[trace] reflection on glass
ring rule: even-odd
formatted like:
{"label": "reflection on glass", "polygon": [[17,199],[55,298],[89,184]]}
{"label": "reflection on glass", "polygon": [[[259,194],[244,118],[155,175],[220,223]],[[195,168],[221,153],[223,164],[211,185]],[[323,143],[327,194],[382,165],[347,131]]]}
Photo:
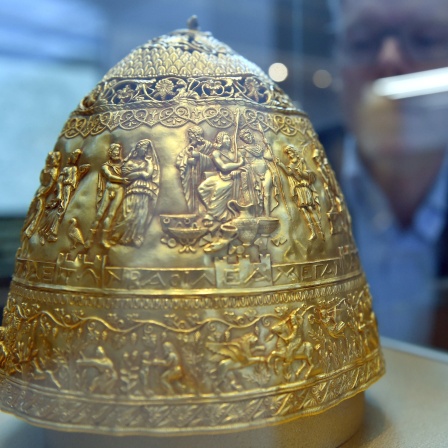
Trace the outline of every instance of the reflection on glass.
{"label": "reflection on glass", "polygon": [[380,331],[383,335],[420,344],[433,344],[448,347],[447,335],[441,335],[438,329],[446,295],[438,286],[447,274],[445,256],[448,207],[448,158],[446,154],[448,131],[445,120],[448,110],[448,94],[410,95],[400,98],[377,91],[385,77],[400,87],[399,80],[412,74],[445,67],[448,63],[448,2],[441,0],[335,0],[329,1],[336,36],[336,57],[341,88],[340,93],[346,128],[338,133],[340,145],[328,133],[320,134],[330,157],[341,161],[335,164],[353,219],[354,231],[363,264],[374,296]]}

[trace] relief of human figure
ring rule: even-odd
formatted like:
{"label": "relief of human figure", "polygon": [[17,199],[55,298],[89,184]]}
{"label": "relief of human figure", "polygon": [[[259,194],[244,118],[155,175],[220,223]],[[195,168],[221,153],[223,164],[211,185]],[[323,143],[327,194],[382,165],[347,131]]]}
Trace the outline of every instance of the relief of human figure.
{"label": "relief of human figure", "polygon": [[154,395],[154,390],[155,376],[153,373],[154,369],[153,368],[152,356],[150,351],[144,351],[142,354],[141,364],[139,373],[140,381],[143,387],[143,391],[145,395],[149,395],[150,396]]}
{"label": "relief of human figure", "polygon": [[320,206],[314,184],[316,178],[315,174],[311,171],[302,155],[301,151],[292,145],[286,145],[283,150],[289,159],[289,165],[284,165],[281,161],[277,160],[277,165],[284,170],[287,175],[290,191],[291,198],[295,201],[297,206],[305,219],[310,233],[309,240],[313,240],[318,236],[324,240],[325,238],[322,228],[319,214]]}
{"label": "relief of human figure", "polygon": [[244,160],[242,156],[235,147],[233,151],[230,135],[223,131],[218,133],[215,139],[211,156],[210,156],[216,168],[217,173],[205,179],[198,187],[198,192],[202,200],[206,207],[206,215],[204,218],[204,223],[212,223],[213,221],[224,222],[230,220],[234,215],[232,211],[228,208],[229,201],[233,199],[238,200],[241,193],[240,186],[241,172],[240,167],[244,166]]}
{"label": "relief of human figure", "polygon": [[59,217],[63,212],[61,204],[61,199],[56,196],[47,201],[45,208],[44,215],[38,232],[40,238],[40,242],[43,246],[47,242],[53,242],[57,241],[58,237],[59,223]]}
{"label": "relief of human figure", "polygon": [[102,165],[98,179],[97,197],[98,201],[97,213],[91,226],[90,237],[86,243],[86,247],[91,247],[98,231],[101,227],[101,235],[100,240],[102,245],[106,248],[110,248],[110,230],[116,214],[123,201],[125,183],[129,183],[128,179],[122,176],[122,165],[123,161],[122,154],[122,145],[119,143],[112,143],[108,150],[108,161]]}
{"label": "relief of human figure", "polygon": [[79,159],[82,154],[82,149],[76,149],[69,154],[67,165],[61,170],[57,180],[56,189],[56,196],[50,200],[46,206],[45,217],[39,231],[40,238],[43,245],[45,241],[52,242],[57,241],[60,223],[61,223],[67,209],[69,203],[82,178],[83,178],[90,168],[89,164],[78,166]]}
{"label": "relief of human figure", "polygon": [[128,394],[134,392],[138,385],[139,381],[141,366],[139,360],[139,354],[138,350],[134,350],[131,352],[124,352],[122,359],[123,366],[120,370],[120,377],[122,384],[121,391]]}
{"label": "relief of human figure", "polygon": [[319,142],[314,140],[312,144],[314,149],[312,153],[318,170],[322,177],[324,189],[330,205],[330,208],[328,213],[330,226],[330,230],[332,234],[336,232],[331,217],[332,213],[336,212],[337,214],[343,213],[343,225],[346,231],[351,234],[351,224],[350,217],[345,206],[343,196],[339,186],[336,180],[335,175],[329,163],[322,146]]}
{"label": "relief of human figure", "polygon": [[[92,357],[87,357],[81,352],[81,358],[76,360],[76,364],[81,373],[81,377],[85,387],[88,387],[89,392],[106,393],[112,393],[118,381],[118,375],[112,360],[107,356],[103,347],[98,345],[95,355]],[[87,374],[88,369],[96,369],[96,375],[90,380]]]}
{"label": "relief of human figure", "polygon": [[[313,358],[314,349],[312,344],[306,340],[306,330],[308,326],[306,314],[307,309],[301,309],[299,308],[284,319],[271,327],[272,333],[278,337],[277,346],[270,354],[268,358],[268,364],[272,365],[276,373],[282,372],[285,378],[294,382],[299,379],[302,371],[306,369],[301,378],[307,379],[314,367]],[[302,361],[297,368],[296,364],[297,361]]]}
{"label": "relief of human figure", "polygon": [[215,171],[215,167],[210,156],[213,150],[213,146],[211,142],[207,141],[203,136],[204,132],[202,128],[198,126],[193,126],[187,130],[188,140],[188,145],[178,155],[176,161],[176,166],[179,170],[182,187],[187,205],[188,212],[193,213],[202,211],[203,205],[198,196],[198,187],[205,178],[205,173],[211,171]]}
{"label": "relief of human figure", "polygon": [[78,166],[79,159],[82,154],[82,149],[76,149],[69,155],[68,164],[61,171],[58,181],[58,196],[61,200],[61,206],[65,214],[65,212],[70,201],[82,178],[83,178],[90,168],[90,164],[85,164]]}
{"label": "relief of human figure", "polygon": [[[253,134],[250,129],[245,128],[239,134],[240,139],[245,143],[237,148],[245,160],[246,174],[242,173],[243,178],[242,183],[242,190],[247,189],[246,193],[246,202],[250,202],[255,205],[254,210],[256,216],[269,216],[271,212],[278,204],[278,189],[273,157],[269,144],[265,141],[263,146],[257,143]],[[246,180],[243,176],[247,176]]]}
{"label": "relief of human figure", "polygon": [[53,151],[48,153],[46,160],[44,169],[40,172],[40,182],[41,184],[31,205],[24,226],[23,237],[30,238],[35,232],[44,214],[47,199],[55,189],[57,181],[59,176],[60,168],[61,153],[58,151]]}
{"label": "relief of human figure", "polygon": [[342,195],[338,185],[335,178],[334,172],[330,166],[325,154],[321,145],[313,143],[313,159],[316,163],[317,169],[322,176],[324,189],[329,201],[332,210],[335,206],[338,212],[342,211]]}
{"label": "relief of human figure", "polygon": [[151,361],[152,365],[159,366],[164,368],[163,372],[160,377],[161,384],[165,392],[170,395],[174,395],[176,391],[173,386],[182,391],[186,388],[182,381],[184,377],[184,373],[179,355],[176,349],[172,343],[168,341],[163,343],[163,350],[164,354],[163,358]]}
{"label": "relief of human figure", "polygon": [[147,229],[152,219],[158,195],[160,174],[158,161],[151,140],[147,139],[141,139],[135,146],[127,158],[125,158],[121,166],[121,174],[126,179],[123,197],[122,205],[111,233],[111,239],[118,244],[127,245],[132,245],[136,247],[142,247]]}

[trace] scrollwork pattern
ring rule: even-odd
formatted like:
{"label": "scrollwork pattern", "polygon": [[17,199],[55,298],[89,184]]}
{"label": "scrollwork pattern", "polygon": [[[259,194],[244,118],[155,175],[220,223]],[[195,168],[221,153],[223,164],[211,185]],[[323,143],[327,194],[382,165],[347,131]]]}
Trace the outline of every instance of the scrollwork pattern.
{"label": "scrollwork pattern", "polygon": [[141,107],[145,104],[156,106],[162,106],[171,105],[175,102],[185,101],[216,102],[231,100],[243,100],[259,106],[279,107],[292,110],[293,106],[289,99],[278,89],[264,83],[252,76],[248,77],[222,78],[218,79],[204,78],[197,78],[185,79],[177,77],[168,77],[137,82],[132,80],[114,81],[99,85],[87,96],[81,102],[75,113],[84,114],[90,114],[112,109],[131,108]]}
{"label": "scrollwork pattern", "polygon": [[[162,108],[142,108],[107,111],[85,117],[79,114],[74,114],[66,123],[60,135],[69,139],[79,136],[85,137],[94,136],[107,131],[111,132],[117,129],[132,130],[144,125],[152,127],[159,124],[171,128],[181,127],[187,124],[198,125],[205,122],[217,129],[228,129],[235,122],[231,107],[215,105],[199,106],[194,107],[189,105],[175,105]],[[309,120],[305,115],[297,114],[291,115],[285,118],[283,114],[267,113],[250,109],[244,109],[242,115],[246,121],[248,127],[256,131],[262,128],[264,132],[269,131],[290,137],[303,134]]]}
{"label": "scrollwork pattern", "polygon": [[293,106],[289,99],[278,90],[254,76],[246,76],[211,78],[207,77],[184,78],[172,76],[138,81],[130,80],[110,81],[96,87],[81,103],[78,109],[79,113],[93,112],[104,107],[130,105],[148,102],[153,103],[169,103],[173,100],[193,100],[214,102],[222,100],[237,99],[249,101],[261,105],[292,108]]}

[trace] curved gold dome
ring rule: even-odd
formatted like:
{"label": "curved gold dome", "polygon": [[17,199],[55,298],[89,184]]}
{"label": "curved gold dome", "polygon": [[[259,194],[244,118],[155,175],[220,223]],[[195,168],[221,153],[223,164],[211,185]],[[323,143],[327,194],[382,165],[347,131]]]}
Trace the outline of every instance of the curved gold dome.
{"label": "curved gold dome", "polygon": [[109,81],[113,78],[148,78],[154,76],[174,75],[187,76],[228,76],[246,74],[255,75],[263,79],[269,84],[268,78],[259,67],[236,54],[231,48],[215,39],[210,33],[187,29],[179,31],[153,39],[135,50],[115,66],[104,76],[103,81]]}
{"label": "curved gold dome", "polygon": [[22,233],[22,239],[0,335],[0,408],[50,428],[128,435],[175,435],[206,434],[261,427],[322,413],[363,391],[381,376],[384,370],[370,295],[351,234],[349,214],[321,144],[306,114],[294,108],[291,101],[261,70],[206,33],[191,28],[154,39],[134,51],[110,71],[70,116],[53,150],[48,155]]}

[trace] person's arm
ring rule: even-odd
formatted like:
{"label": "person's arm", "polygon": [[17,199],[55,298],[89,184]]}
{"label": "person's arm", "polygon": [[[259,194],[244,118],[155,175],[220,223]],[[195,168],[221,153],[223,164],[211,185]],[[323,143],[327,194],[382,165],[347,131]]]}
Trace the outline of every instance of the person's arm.
{"label": "person's arm", "polygon": [[269,143],[265,142],[265,149],[263,154],[263,158],[268,161],[273,161],[273,152],[271,146],[270,147]]}
{"label": "person's arm", "polygon": [[219,151],[215,150],[212,155],[215,164],[220,171],[227,173],[231,171],[235,170],[241,167],[244,163],[244,161],[241,155],[238,155],[238,158],[236,162],[224,162],[221,157]]}
{"label": "person's arm", "polygon": [[131,181],[135,180],[139,178],[147,180],[151,178],[153,174],[154,170],[154,167],[152,162],[148,161],[149,162],[145,163],[145,168],[142,169],[137,171],[132,172],[126,177]]}
{"label": "person's arm", "polygon": [[114,173],[108,165],[103,165],[101,170],[103,175],[104,175],[107,180],[114,183],[126,183],[127,179],[119,176]]}
{"label": "person's arm", "polygon": [[290,166],[285,166],[284,163],[279,160],[279,158],[276,158],[275,161],[276,165],[281,168],[287,175],[291,175],[292,174],[292,170],[291,170]]}

